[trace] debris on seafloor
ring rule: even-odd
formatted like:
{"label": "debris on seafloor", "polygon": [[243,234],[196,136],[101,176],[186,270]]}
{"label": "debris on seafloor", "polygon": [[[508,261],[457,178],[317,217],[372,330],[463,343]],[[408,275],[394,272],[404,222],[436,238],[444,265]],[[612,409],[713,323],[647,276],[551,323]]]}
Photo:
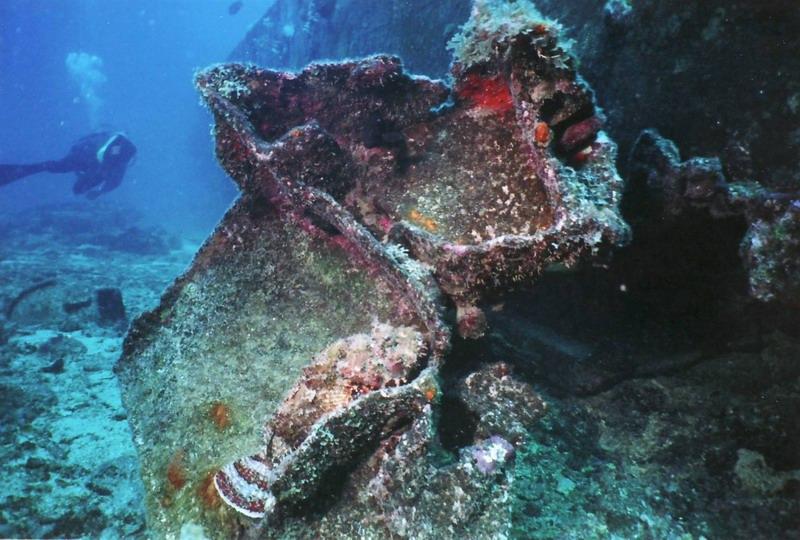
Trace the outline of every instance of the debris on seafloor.
{"label": "debris on seafloor", "polygon": [[96,291],[96,299],[98,311],[99,323],[104,326],[113,326],[127,323],[127,317],[121,291],[117,288],[103,288]]}
{"label": "debris on seafloor", "polygon": [[63,302],[63,311],[67,314],[73,314],[91,306],[92,302],[91,297],[89,299],[71,302]]}
{"label": "debris on seafloor", "polygon": [[51,364],[47,366],[40,369],[40,371],[47,373],[58,374],[64,372],[64,368],[65,362],[63,357],[59,357]]}
{"label": "debris on seafloor", "polygon": [[[453,85],[406,74],[398,58],[385,56],[309,66],[300,73],[285,73],[235,64],[215,67],[198,74],[197,85],[216,118],[217,157],[243,192],[197,255],[190,269],[166,292],[159,307],[134,321],[117,368],[147,491],[148,522],[157,535],[176,535],[185,526],[201,526],[209,536],[226,537],[243,528],[278,537],[282,528],[300,527],[319,536],[336,536],[357,524],[374,534],[406,534],[416,526],[422,536],[456,526],[466,536],[480,537],[508,529],[506,499],[497,495],[511,480],[505,465],[514,459],[513,445],[545,409],[529,386],[515,383],[504,366],[467,380],[460,399],[499,419],[468,437],[451,464],[441,467],[436,429],[440,371],[451,342],[444,308],[454,306],[460,334],[475,338],[485,330],[485,317],[476,304],[488,295],[531,280],[553,263],[567,264],[628,240],[629,230],[617,211],[622,185],[614,167],[615,145],[601,132],[602,117],[567,51],[558,45],[558,28],[526,9],[506,11],[503,3],[480,0],[462,34],[454,39]],[[223,403],[233,411],[250,411],[222,430],[208,420],[208,403]],[[306,514],[312,500],[327,500],[327,517],[299,523],[292,517]],[[163,474],[180,451],[182,490]],[[504,395],[495,407],[473,395],[475,385]],[[225,505],[208,505],[209,470],[217,470],[213,481]],[[507,415],[507,407],[525,409],[524,415]],[[266,418],[266,441],[258,438]]]}
{"label": "debris on seafloor", "polygon": [[87,347],[77,340],[64,334],[60,334],[51,338],[37,348],[37,352],[42,358],[51,360],[51,363],[44,367],[40,368],[40,372],[55,374],[59,374],[64,372],[67,360],[74,361],[78,361],[87,353]]}
{"label": "debris on seafloor", "polygon": [[22,290],[6,304],[4,311],[5,318],[10,320],[19,304],[31,295],[38,291],[48,288],[53,287],[57,284],[57,280],[53,279],[48,279],[36,283]]}

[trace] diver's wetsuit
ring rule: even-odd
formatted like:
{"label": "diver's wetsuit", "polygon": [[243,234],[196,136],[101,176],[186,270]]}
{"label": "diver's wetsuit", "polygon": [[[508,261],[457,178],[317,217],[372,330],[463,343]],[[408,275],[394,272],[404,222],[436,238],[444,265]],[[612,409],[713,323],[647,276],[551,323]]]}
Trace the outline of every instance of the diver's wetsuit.
{"label": "diver's wetsuit", "polygon": [[122,181],[128,165],[136,154],[136,147],[123,133],[99,132],[83,137],[74,144],[66,157],[60,160],[21,165],[0,165],[0,186],[4,185],[25,177],[42,172],[59,173],[75,172],[77,177],[72,191],[77,195],[85,194],[88,198],[93,199],[118,187]]}

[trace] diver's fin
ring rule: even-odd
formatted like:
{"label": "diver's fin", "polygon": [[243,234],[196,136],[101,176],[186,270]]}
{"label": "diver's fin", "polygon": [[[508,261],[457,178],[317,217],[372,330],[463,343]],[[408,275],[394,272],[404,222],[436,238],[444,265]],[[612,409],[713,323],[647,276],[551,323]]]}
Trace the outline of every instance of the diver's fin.
{"label": "diver's fin", "polygon": [[31,175],[43,172],[50,171],[52,162],[42,162],[42,163],[18,165],[8,164],[0,164],[0,187]]}

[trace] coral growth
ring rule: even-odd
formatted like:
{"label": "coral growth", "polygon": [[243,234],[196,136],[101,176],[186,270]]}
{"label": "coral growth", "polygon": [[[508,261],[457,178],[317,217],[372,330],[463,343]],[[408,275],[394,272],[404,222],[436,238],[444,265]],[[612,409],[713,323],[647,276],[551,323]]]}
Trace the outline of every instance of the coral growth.
{"label": "coral growth", "polygon": [[491,59],[495,53],[494,48],[498,43],[516,36],[528,34],[543,34],[557,29],[555,23],[545,20],[533,4],[527,0],[476,0],[473,5],[470,19],[463,27],[461,32],[453,37],[448,44],[455,61],[464,64],[477,64]]}
{"label": "coral growth", "polygon": [[510,443],[501,437],[497,436],[493,436],[488,439],[480,443],[472,448],[472,456],[479,471],[485,474],[489,474],[493,473],[501,466],[508,462],[514,456],[514,448]]}
{"label": "coral growth", "polygon": [[187,481],[187,476],[185,463],[186,453],[184,449],[178,449],[173,455],[168,464],[166,470],[166,478],[170,489],[176,491],[182,489],[185,485]]}
{"label": "coral growth", "polygon": [[408,219],[413,223],[420,226],[427,231],[433,233],[438,229],[438,225],[435,220],[427,216],[423,215],[420,211],[416,209],[412,209],[408,214]]}
{"label": "coral growth", "polygon": [[546,122],[538,122],[534,127],[534,138],[537,143],[541,145],[545,145],[549,143],[551,139],[551,130]]}
{"label": "coral growth", "polygon": [[219,401],[215,401],[211,405],[208,411],[208,416],[218,430],[223,431],[230,427],[231,423],[231,411],[229,406],[224,403]]}
{"label": "coral growth", "polygon": [[513,99],[507,82],[498,76],[486,78],[474,73],[469,73],[456,89],[456,93],[459,98],[467,101],[470,106],[480,108],[495,113],[501,114],[513,111]]}
{"label": "coral growth", "polygon": [[742,256],[749,270],[750,290],[752,295],[763,301],[780,301],[791,305],[795,308],[800,308],[800,196],[782,210],[778,210],[773,216],[765,216],[754,220],[742,242]]}

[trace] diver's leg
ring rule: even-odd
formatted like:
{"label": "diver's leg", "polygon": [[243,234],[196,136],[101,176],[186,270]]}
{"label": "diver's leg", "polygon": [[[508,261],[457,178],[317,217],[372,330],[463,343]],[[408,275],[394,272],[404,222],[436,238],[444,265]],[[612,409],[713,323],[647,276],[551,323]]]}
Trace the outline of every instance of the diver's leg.
{"label": "diver's leg", "polygon": [[0,164],[0,186],[6,185],[18,180],[37,173],[48,171],[48,162],[43,163],[20,165]]}
{"label": "diver's leg", "polygon": [[76,170],[76,166],[69,157],[64,159],[31,164],[0,164],[0,186],[8,184],[34,174],[43,172],[60,173],[72,172]]}
{"label": "diver's leg", "polygon": [[47,172],[56,173],[64,173],[76,171],[80,169],[80,164],[69,155],[61,160],[49,161],[44,163]]}

